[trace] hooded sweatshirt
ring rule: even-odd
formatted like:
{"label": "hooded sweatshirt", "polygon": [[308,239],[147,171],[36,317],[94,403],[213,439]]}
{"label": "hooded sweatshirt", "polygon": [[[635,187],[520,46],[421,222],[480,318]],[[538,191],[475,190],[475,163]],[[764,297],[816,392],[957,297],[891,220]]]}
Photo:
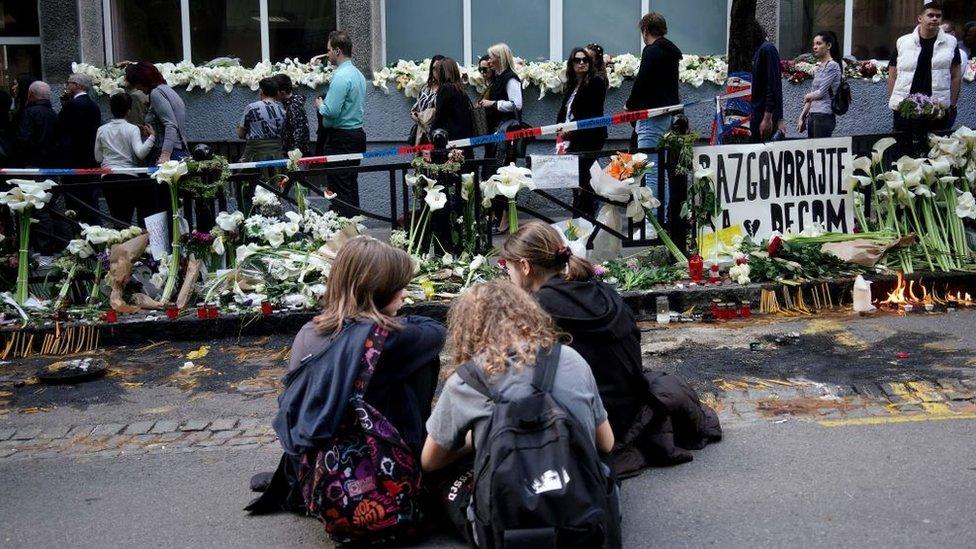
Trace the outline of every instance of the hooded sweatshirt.
{"label": "hooded sweatshirt", "polygon": [[568,345],[579,353],[587,362],[591,368],[615,435],[620,437],[628,430],[641,406],[646,403],[647,385],[642,372],[640,341],[640,332],[631,311],[623,302],[618,293],[605,283],[593,279],[585,281],[568,281],[556,275],[543,285],[537,293],[538,302],[553,318],[559,329],[571,335],[572,340]]}

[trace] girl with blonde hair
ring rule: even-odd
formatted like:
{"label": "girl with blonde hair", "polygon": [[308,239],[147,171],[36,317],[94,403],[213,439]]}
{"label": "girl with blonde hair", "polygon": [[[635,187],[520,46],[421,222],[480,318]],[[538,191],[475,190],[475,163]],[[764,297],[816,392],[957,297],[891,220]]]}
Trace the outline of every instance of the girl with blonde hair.
{"label": "girl with blonde hair", "polygon": [[[701,403],[693,389],[677,376],[643,371],[640,330],[634,316],[617,291],[595,276],[595,266],[585,259],[573,255],[556,228],[538,221],[532,221],[523,225],[502,244],[499,261],[512,281],[521,288],[534,294],[540,305],[553,319],[557,327],[572,338],[568,344],[586,360],[598,385],[617,443],[611,455],[611,462],[619,478],[632,476],[649,465],[675,464],[690,461],[693,456],[685,450],[698,448],[722,436],[718,418],[711,409]],[[674,425],[673,440],[661,432],[670,429]]]}
{"label": "girl with blonde hair", "polygon": [[[252,489],[265,491],[264,495],[246,508],[256,514],[284,510],[304,511],[302,463],[314,463],[319,450],[333,439],[350,410],[348,402],[355,391],[361,391],[365,402],[377,411],[391,424],[417,460],[426,435],[424,423],[429,414],[439,372],[439,356],[447,332],[441,323],[422,316],[397,317],[406,288],[413,275],[411,259],[406,252],[367,236],[358,236],[343,245],[332,264],[320,313],[300,329],[292,346],[284,392],[279,399],[279,412],[273,423],[285,453],[272,480],[265,473],[252,478]],[[363,386],[359,378],[369,359],[374,370]]]}

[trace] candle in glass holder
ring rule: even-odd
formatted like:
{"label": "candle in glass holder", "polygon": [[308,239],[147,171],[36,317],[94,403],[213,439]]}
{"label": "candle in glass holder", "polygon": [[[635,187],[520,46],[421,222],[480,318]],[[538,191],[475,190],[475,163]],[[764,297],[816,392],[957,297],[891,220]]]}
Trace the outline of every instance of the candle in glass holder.
{"label": "candle in glass holder", "polygon": [[197,303],[197,319],[208,319],[208,311],[207,307],[205,303]]}
{"label": "candle in glass holder", "polygon": [[175,320],[179,318],[180,309],[174,306],[166,307],[166,313],[167,317],[171,320]]}
{"label": "candle in glass holder", "polygon": [[207,304],[208,319],[217,319],[219,316],[219,310],[217,304]]}
{"label": "candle in glass holder", "polygon": [[702,281],[704,265],[703,259],[700,255],[696,254],[688,259],[689,276],[692,281],[698,283]]}
{"label": "candle in glass holder", "polygon": [[264,316],[270,316],[273,312],[272,305],[270,301],[263,301],[261,304],[261,311]]}
{"label": "candle in glass holder", "polygon": [[113,309],[109,309],[105,311],[103,318],[105,322],[110,323],[116,323],[118,319],[117,311]]}

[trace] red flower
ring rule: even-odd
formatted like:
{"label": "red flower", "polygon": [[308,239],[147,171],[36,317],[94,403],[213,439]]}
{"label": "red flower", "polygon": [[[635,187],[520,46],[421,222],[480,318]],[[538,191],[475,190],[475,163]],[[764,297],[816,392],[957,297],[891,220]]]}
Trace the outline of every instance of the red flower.
{"label": "red flower", "polygon": [[781,250],[783,246],[782,240],[779,236],[775,236],[770,240],[767,251],[770,257],[775,257]]}

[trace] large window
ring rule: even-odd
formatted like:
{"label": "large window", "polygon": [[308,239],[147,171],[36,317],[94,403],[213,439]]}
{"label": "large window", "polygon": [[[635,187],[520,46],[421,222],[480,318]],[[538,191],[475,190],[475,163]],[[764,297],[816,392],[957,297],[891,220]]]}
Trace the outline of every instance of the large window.
{"label": "large window", "polygon": [[[813,34],[821,30],[832,30],[839,36],[843,53],[862,59],[873,59],[888,60],[899,37],[912,31],[917,23],[917,17],[923,6],[922,0],[780,0],[779,45],[783,57],[792,57],[810,50]],[[976,18],[976,10],[973,6],[973,0],[943,0],[945,19],[954,21],[959,25]]]}
{"label": "large window", "polygon": [[566,58],[574,47],[583,47],[594,42],[600,44],[608,54],[634,53],[639,55],[641,41],[638,23],[641,17],[641,2],[637,0],[606,0],[602,2],[594,2],[590,0],[563,0],[563,54]]}
{"label": "large window", "polygon": [[486,53],[488,48],[496,43],[503,42],[509,45],[515,55],[529,61],[547,60],[550,56],[550,41],[549,37],[550,17],[550,0],[477,0],[471,2],[471,30],[473,55],[475,59]]}
{"label": "large window", "polygon": [[725,54],[727,50],[728,0],[650,0],[650,10],[659,12],[666,18],[668,25],[668,37],[684,54],[707,55]]}
{"label": "large window", "polygon": [[39,79],[42,75],[41,64],[38,4],[37,0],[0,0],[0,81],[0,87],[8,88],[10,83],[20,74],[30,74]]}
{"label": "large window", "polygon": [[779,50],[783,58],[795,58],[801,54],[811,52],[813,36],[817,33],[823,31],[832,31],[837,35],[842,52],[844,47],[844,16],[845,4],[844,0],[781,0],[780,8]]}
{"label": "large window", "polygon": [[463,64],[464,47],[463,34],[463,11],[462,0],[386,0],[385,5],[386,37],[386,57],[391,63],[399,59],[420,60],[439,54],[454,58]]}
{"label": "large window", "polygon": [[154,62],[176,62],[189,59],[198,65],[218,57],[238,57],[243,65],[252,65],[262,60],[278,61],[288,57],[307,61],[311,56],[325,52],[328,33],[335,29],[336,15],[336,2],[327,0],[102,0],[111,15],[106,35],[110,38],[107,56],[109,62],[128,60],[146,60]]}

